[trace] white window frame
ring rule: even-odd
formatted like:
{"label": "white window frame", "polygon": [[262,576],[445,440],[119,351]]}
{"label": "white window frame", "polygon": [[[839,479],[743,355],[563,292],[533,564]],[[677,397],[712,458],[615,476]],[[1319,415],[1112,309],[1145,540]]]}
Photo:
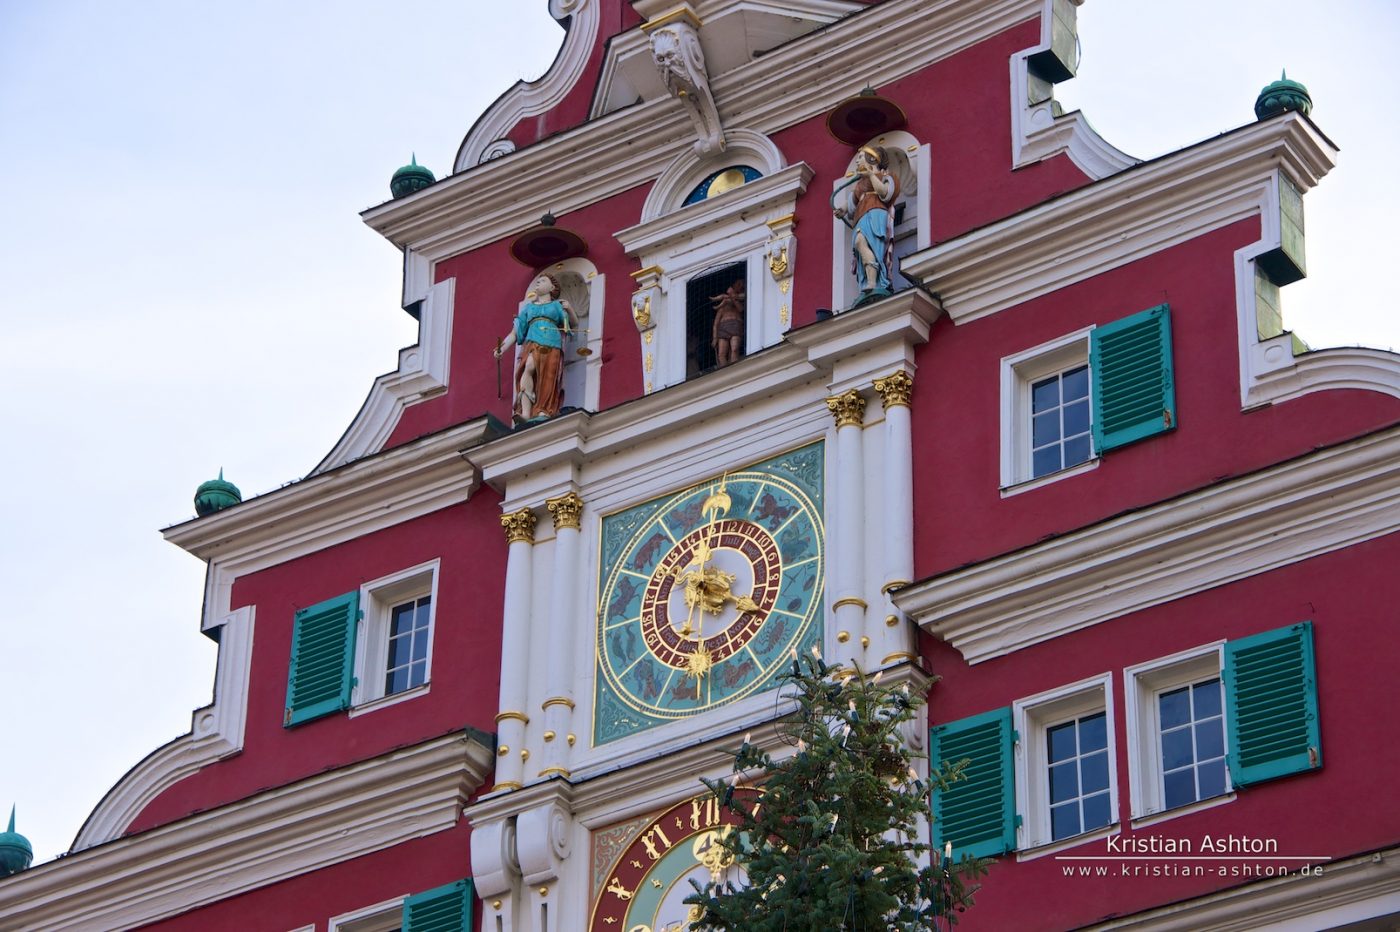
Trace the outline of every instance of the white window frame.
{"label": "white window frame", "polygon": [[330,918],[328,922],[328,932],[388,932],[403,927],[403,907],[407,897],[399,897]]}
{"label": "white window frame", "polygon": [[[1020,818],[1017,833],[1018,860],[1041,856],[1119,832],[1116,770],[1117,758],[1111,673],[1106,673],[1016,701],[1012,704],[1013,725],[1018,737],[1015,748],[1016,810]],[[1107,740],[1110,823],[1065,839],[1052,839],[1047,779],[1049,765],[1047,733],[1048,728],[1099,711],[1104,711]]]}
{"label": "white window frame", "polygon": [[[362,616],[358,623],[355,651],[355,684],[352,691],[351,716],[383,707],[427,693],[431,682],[433,644],[436,635],[438,603],[437,588],[440,560],[435,559],[362,584],[359,595]],[[385,695],[385,682],[392,611],[395,606],[425,596],[431,597],[425,679],[423,684],[397,693]]]}
{"label": "white window frame", "polygon": [[[1000,432],[1001,440],[1000,485],[1003,498],[1095,469],[1100,461],[1099,451],[1091,449],[1090,458],[1084,462],[1038,477],[1032,477],[1031,420],[1032,398],[1031,388],[1034,383],[1048,376],[1089,363],[1091,325],[1021,352],[1002,358],[1000,365]],[[1089,370],[1091,405],[1095,374]]]}
{"label": "white window frame", "polygon": [[[1130,806],[1133,825],[1148,824],[1229,802],[1235,798],[1227,766],[1224,794],[1170,809],[1165,808],[1157,695],[1214,676],[1223,676],[1223,649],[1225,642],[1221,640],[1124,669],[1125,706],[1130,784]],[[1230,724],[1226,713],[1224,722],[1226,746],[1228,750]]]}

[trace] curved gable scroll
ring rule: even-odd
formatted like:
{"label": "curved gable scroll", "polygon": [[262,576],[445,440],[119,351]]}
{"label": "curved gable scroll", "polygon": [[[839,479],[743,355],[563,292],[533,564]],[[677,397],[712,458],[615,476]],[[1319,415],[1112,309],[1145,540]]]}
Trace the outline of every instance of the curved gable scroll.
{"label": "curved gable scroll", "polygon": [[550,0],[549,11],[556,20],[568,20],[565,39],[557,57],[545,75],[533,82],[518,82],[494,102],[469,130],[458,151],[453,168],[454,173],[465,171],[493,158],[508,154],[516,148],[505,136],[521,120],[547,112],[559,104],[584,74],[591,53],[596,43],[601,21],[600,0]]}

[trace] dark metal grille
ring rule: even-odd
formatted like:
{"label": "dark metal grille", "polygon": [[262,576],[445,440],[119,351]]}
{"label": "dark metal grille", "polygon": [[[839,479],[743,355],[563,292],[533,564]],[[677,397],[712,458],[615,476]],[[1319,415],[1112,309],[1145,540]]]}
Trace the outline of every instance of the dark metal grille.
{"label": "dark metal grille", "polygon": [[716,309],[714,300],[736,284],[745,280],[746,263],[739,262],[707,270],[691,278],[686,284],[686,350],[687,362],[686,375],[688,379],[712,370],[718,365],[713,333]]}

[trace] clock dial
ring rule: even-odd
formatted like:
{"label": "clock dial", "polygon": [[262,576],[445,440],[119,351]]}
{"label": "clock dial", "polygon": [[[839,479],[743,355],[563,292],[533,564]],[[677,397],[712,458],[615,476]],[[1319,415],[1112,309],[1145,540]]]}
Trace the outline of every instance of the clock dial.
{"label": "clock dial", "polygon": [[702,712],[772,685],[794,649],[805,650],[820,639],[820,612],[823,591],[822,444],[818,443],[604,518],[598,630],[594,744],[605,743],[655,725]]}
{"label": "clock dial", "polygon": [[690,881],[703,885],[711,881],[745,884],[744,874],[719,840],[732,829],[738,816],[720,806],[713,795],[706,794],[673,806],[638,832],[604,877],[599,878],[601,888],[596,890],[590,930],[615,930],[619,932],[686,932],[698,917],[698,909],[683,903],[694,891]]}

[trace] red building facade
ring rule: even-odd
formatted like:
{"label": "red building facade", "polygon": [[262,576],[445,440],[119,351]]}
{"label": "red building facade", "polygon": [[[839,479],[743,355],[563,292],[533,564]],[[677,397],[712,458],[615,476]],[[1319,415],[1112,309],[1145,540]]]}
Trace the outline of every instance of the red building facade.
{"label": "red building facade", "polygon": [[[1146,163],[1121,154],[1053,102],[1053,83],[1074,75],[1076,3],[1065,0],[793,0],[765,3],[550,0],[566,38],[550,72],[503,95],[466,135],[451,175],[364,213],[364,221],[404,251],[404,300],[421,331],[313,475],[277,491],[167,530],[168,539],[209,562],[202,629],[220,644],[214,704],[195,712],[190,733],[143,759],[91,814],[68,857],[0,883],[0,913],[18,929],[557,930],[687,928],[687,878],[709,876],[701,851],[720,818],[706,807],[699,778],[725,774],[738,735],[771,743],[784,706],[776,672],[792,650],[810,648],[928,692],[930,728],[910,737],[937,760],[969,758],[969,779],[931,801],[936,845],[994,859],[966,929],[1382,928],[1400,912],[1400,817],[1376,783],[1400,761],[1384,705],[1397,649],[1386,633],[1400,547],[1400,356],[1366,349],[1307,350],[1281,324],[1279,288],[1304,275],[1302,196],[1330,170],[1335,148],[1295,101],[1245,127]],[[522,381],[536,317],[568,312],[567,333]],[[557,361],[562,410],[531,411]]]}

